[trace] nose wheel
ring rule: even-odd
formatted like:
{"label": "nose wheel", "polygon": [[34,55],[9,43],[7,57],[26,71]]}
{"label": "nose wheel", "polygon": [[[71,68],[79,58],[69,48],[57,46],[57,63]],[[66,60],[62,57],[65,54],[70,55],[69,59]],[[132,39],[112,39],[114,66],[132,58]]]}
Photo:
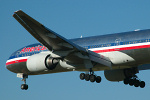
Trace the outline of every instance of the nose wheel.
{"label": "nose wheel", "polygon": [[21,89],[23,90],[27,90],[28,89],[28,85],[26,84],[26,80],[28,77],[28,75],[23,74],[23,79],[21,80],[25,83],[21,85]]}
{"label": "nose wheel", "polygon": [[22,84],[21,87],[22,90],[27,90],[28,89],[28,85],[26,84]]}
{"label": "nose wheel", "polygon": [[23,90],[27,90],[28,89],[28,85],[26,84],[26,80],[28,77],[28,75],[22,73],[18,73],[17,76],[19,78],[24,78],[21,80],[25,83],[21,85],[21,89]]}

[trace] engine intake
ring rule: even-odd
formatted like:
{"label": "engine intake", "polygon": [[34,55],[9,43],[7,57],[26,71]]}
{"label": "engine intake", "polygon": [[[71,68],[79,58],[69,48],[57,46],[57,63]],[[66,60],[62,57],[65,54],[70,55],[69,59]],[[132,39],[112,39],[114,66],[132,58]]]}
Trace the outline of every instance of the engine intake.
{"label": "engine intake", "polygon": [[55,68],[59,61],[58,59],[50,57],[50,55],[48,55],[47,57],[46,55],[45,64],[47,68],[47,69],[51,70],[55,69]]}
{"label": "engine intake", "polygon": [[37,54],[30,56],[27,60],[27,64],[26,62],[27,67],[30,72],[38,72],[48,70],[53,70],[56,66],[58,63],[58,59],[50,57],[50,55],[46,53],[39,53],[41,54]]}

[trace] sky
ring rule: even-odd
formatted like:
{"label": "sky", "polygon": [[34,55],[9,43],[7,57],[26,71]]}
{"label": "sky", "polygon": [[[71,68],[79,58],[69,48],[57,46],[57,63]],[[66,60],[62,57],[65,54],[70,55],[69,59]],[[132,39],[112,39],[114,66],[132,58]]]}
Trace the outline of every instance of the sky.
{"label": "sky", "polygon": [[32,0],[0,0],[0,35],[0,74],[0,99],[3,100],[49,100],[47,99],[56,100],[98,100],[96,99],[105,100],[149,100],[150,88],[150,78],[147,76],[150,76],[149,70],[141,71],[137,74],[140,79],[146,81],[146,86],[144,89],[132,87],[128,85],[127,86],[120,82],[111,82],[106,80],[104,76],[104,71],[99,71],[95,73],[103,78],[100,84],[83,81],[79,79],[79,75],[81,72],[76,71],[72,72],[60,73],[43,75],[31,76],[27,79],[27,84],[29,85],[29,89],[26,91],[21,90],[20,87],[23,83],[20,78],[17,78],[15,73],[8,71],[5,66],[5,63],[11,54],[17,50],[21,48],[30,44],[39,42],[31,36],[12,16],[14,12],[21,9],[22,10],[52,30],[56,32],[64,37],[68,39],[78,38],[82,35],[83,37],[101,35],[128,31],[132,31],[138,29],[150,29],[150,0],[87,0]]}

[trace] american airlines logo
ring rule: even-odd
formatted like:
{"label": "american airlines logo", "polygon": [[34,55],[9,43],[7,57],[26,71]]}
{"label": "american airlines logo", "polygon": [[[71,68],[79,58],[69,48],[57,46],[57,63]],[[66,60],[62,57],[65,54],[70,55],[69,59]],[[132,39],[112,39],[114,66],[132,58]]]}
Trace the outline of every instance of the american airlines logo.
{"label": "american airlines logo", "polygon": [[26,49],[26,47],[22,49],[20,53],[31,52],[38,51],[42,51],[48,49],[44,46],[37,45],[39,46],[31,47],[27,47]]}

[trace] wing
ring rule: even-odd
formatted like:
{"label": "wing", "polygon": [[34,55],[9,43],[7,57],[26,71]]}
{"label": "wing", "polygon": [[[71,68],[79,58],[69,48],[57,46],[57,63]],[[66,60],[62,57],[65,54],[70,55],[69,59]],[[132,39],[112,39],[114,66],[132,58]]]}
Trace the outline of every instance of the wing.
{"label": "wing", "polygon": [[68,61],[69,60],[73,62],[76,62],[76,59],[81,59],[85,64],[85,66],[90,66],[86,64],[91,64],[91,61],[93,61],[97,63],[102,64],[106,66],[111,66],[111,61],[106,57],[102,56],[98,54],[88,50],[84,48],[79,46],[65,38],[51,30],[46,27],[37,21],[35,20],[25,13],[23,11],[19,10],[14,13],[13,16],[27,31],[41,43],[51,51],[55,52],[56,53],[61,56],[65,57]]}

